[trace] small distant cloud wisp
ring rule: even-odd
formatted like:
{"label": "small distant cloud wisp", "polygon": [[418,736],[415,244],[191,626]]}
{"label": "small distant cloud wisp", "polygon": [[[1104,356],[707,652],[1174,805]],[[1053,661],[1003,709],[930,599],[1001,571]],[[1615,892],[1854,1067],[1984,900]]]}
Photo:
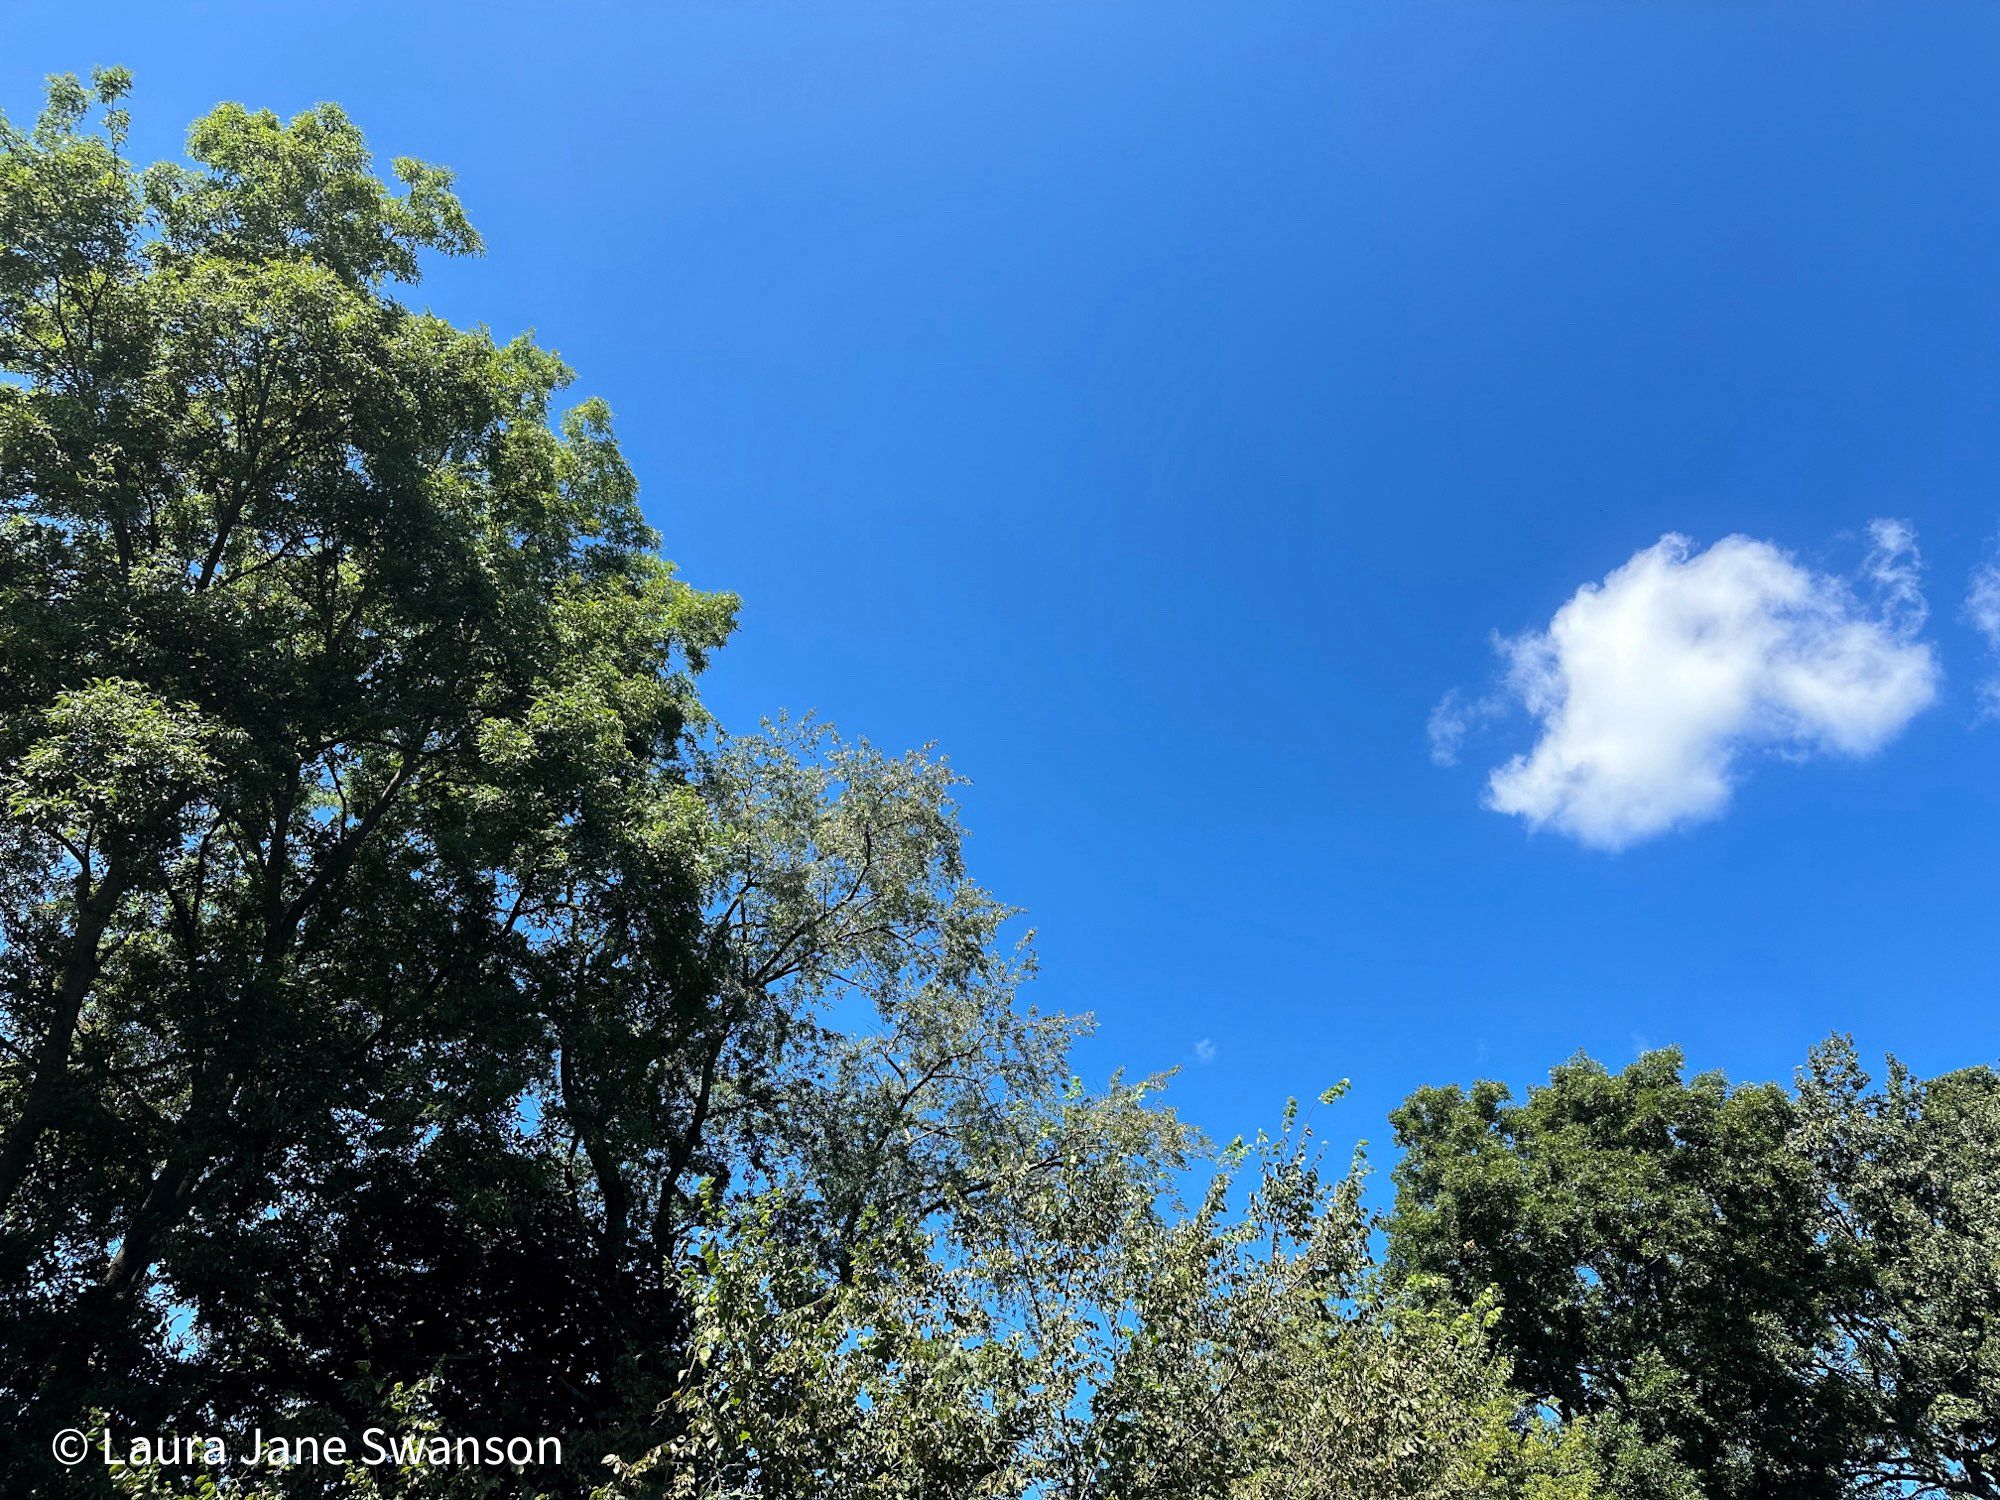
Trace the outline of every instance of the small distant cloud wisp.
{"label": "small distant cloud wisp", "polygon": [[[1563,604],[1545,628],[1498,641],[1505,677],[1497,702],[1447,695],[1431,716],[1432,759],[1450,765],[1475,721],[1507,703],[1522,706],[1540,727],[1536,745],[1495,769],[1488,778],[1484,805],[1599,848],[1615,849],[1722,814],[1741,779],[1745,755],[1760,751],[1795,760],[1821,755],[1864,756],[1880,750],[1936,697],[1939,670],[1932,647],[1918,639],[1927,615],[1914,532],[1904,521],[1878,520],[1870,526],[1871,551],[1854,578],[1811,570],[1772,543],[1732,535],[1699,552],[1685,536],[1669,534]],[[2000,572],[1989,594],[1996,646],[2000,646]]]}
{"label": "small distant cloud wisp", "polygon": [[[1988,562],[1974,573],[1965,606],[1966,618],[1983,638],[1991,655],[2000,658],[2000,562]],[[1978,685],[1982,717],[2000,716],[2000,669],[1995,669]]]}

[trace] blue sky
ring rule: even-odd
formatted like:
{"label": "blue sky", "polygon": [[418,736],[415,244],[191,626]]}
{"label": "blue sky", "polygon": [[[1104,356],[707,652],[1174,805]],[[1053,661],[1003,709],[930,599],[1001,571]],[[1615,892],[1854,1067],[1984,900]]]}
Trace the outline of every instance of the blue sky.
{"label": "blue sky", "polygon": [[[1990,5],[1344,0],[1339,4],[844,3],[70,6],[11,0],[0,28],[0,104],[27,115],[44,71],[122,61],[137,70],[135,151],[170,154],[190,117],[224,97],[290,112],[327,97],[346,104],[378,147],[452,164],[489,254],[437,270],[418,295],[454,319],[538,330],[614,408],[652,515],[690,579],[744,595],[744,627],[706,689],[727,722],[808,707],[894,748],[936,739],[966,774],[975,871],[1040,927],[1040,1003],[1098,1013],[1089,1069],[1183,1067],[1177,1102],[1223,1137],[1274,1119],[1284,1097],[1355,1079],[1330,1129],[1386,1143],[1385,1111],[1417,1084],[1489,1075],[1524,1085],[1579,1047],[1615,1063],[1669,1040],[1740,1077],[1783,1077],[1830,1030],[1931,1071],[1996,1056],[2000,723],[1980,719],[1990,660],[1964,603],[2000,527],[2000,113],[1992,108],[2000,13]],[[1543,641],[1563,604],[1674,532],[1692,539],[1682,559],[1655,554],[1671,606],[1716,541],[1745,536],[1737,705],[1661,776],[1725,775],[1728,805],[1608,851],[1564,830],[1561,793],[1541,828],[1483,806],[1488,775],[1544,736],[1621,797],[1660,726],[1578,726],[1630,700],[1592,686],[1583,648],[1541,651],[1573,721],[1537,720],[1499,684],[1494,635]],[[1437,766],[1425,724],[1449,691],[1497,707]],[[1592,618],[1654,639],[1660,610],[1608,585]],[[1878,517],[1907,521],[1924,566],[1882,551]],[[1709,702],[1669,657],[1656,673],[1705,713]]]}

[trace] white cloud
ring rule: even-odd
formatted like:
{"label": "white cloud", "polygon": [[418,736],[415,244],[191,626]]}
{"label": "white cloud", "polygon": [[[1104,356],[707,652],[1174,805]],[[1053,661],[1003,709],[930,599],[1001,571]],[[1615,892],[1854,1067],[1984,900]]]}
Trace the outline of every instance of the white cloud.
{"label": "white cloud", "polygon": [[1456,765],[1464,741],[1472,730],[1505,713],[1508,703],[1502,695],[1490,694],[1470,700],[1455,689],[1446,694],[1435,707],[1426,725],[1433,764],[1446,767]]}
{"label": "white cloud", "polygon": [[1928,617],[1928,606],[1921,590],[1921,557],[1916,544],[1914,529],[1906,520],[1879,517],[1868,525],[1872,548],[1864,562],[1864,572],[1874,585],[1883,620],[1910,635],[1921,629]]}
{"label": "white cloud", "polygon": [[[2000,562],[1989,562],[1975,572],[1965,606],[1966,617],[1984,638],[1990,651],[2000,655]],[[1979,685],[1983,713],[1989,716],[2000,715],[2000,673],[1995,673]]]}
{"label": "white cloud", "polygon": [[1988,564],[1976,573],[1967,603],[1968,615],[1993,649],[2000,650],[2000,564]]}
{"label": "white cloud", "polygon": [[1440,766],[1455,766],[1464,739],[1471,726],[1461,693],[1454,688],[1435,706],[1428,720],[1427,731],[1433,763]]}
{"label": "white cloud", "polygon": [[[1539,723],[1542,734],[1532,750],[1493,770],[1486,805],[1601,848],[1616,849],[1674,827],[1716,817],[1728,806],[1746,752],[1765,750],[1798,760],[1816,754],[1865,755],[1881,748],[1935,697],[1938,669],[1931,647],[1915,639],[1925,614],[1913,534],[1906,523],[1886,521],[1870,526],[1873,548],[1856,583],[1809,569],[1772,544],[1734,535],[1697,554],[1686,537],[1668,534],[1596,584],[1586,585],[1558,610],[1546,629],[1501,642],[1508,691]],[[2000,580],[1995,583],[1996,625],[2000,625]]]}
{"label": "white cloud", "polygon": [[1193,1049],[1196,1059],[1203,1064],[1211,1063],[1217,1055],[1217,1047],[1210,1038],[1203,1038],[1195,1042]]}

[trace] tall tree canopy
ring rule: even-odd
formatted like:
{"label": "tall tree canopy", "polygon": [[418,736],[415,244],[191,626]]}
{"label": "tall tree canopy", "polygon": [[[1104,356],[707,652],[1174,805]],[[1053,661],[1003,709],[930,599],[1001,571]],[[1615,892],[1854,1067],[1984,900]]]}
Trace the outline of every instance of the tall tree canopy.
{"label": "tall tree canopy", "polygon": [[[590,1112],[617,1023],[700,1031],[722,976],[702,937],[701,799],[688,785],[686,732],[701,719],[690,676],[730,629],[734,600],[695,592],[659,556],[599,402],[551,417],[568,370],[526,339],[504,344],[403,307],[389,289],[415,277],[418,253],[477,247],[443,171],[398,160],[396,193],[374,177],[358,131],[331,105],[288,122],[225,105],[192,128],[188,164],[135,171],[121,156],[123,75],[98,74],[103,129],[85,130],[86,90],[59,79],[34,130],[0,130],[0,601],[0,755],[8,813],[0,873],[7,1056],[0,1172],[8,1293],[4,1382],[17,1405],[83,1390],[166,1411],[199,1379],[205,1400],[249,1401],[274,1362],[327,1370],[358,1298],[463,1296],[464,1321],[418,1312],[383,1324],[415,1342],[463,1339],[501,1362],[550,1331],[483,1302],[504,1281],[562,1300],[579,1251],[561,1216],[585,1214],[606,1269],[630,1270],[619,1191],[520,1141],[523,1108],[563,1109],[594,1142],[613,1125]],[[191,1315],[221,1357],[179,1369],[161,1355],[159,1320]],[[693,1160],[700,1125],[684,1113],[642,1127]],[[535,1401],[574,1407],[595,1398],[552,1372]],[[292,1257],[287,1296],[257,1274],[276,1254]],[[565,970],[588,962],[600,971],[555,1001]],[[654,994],[621,978],[643,958]]]}

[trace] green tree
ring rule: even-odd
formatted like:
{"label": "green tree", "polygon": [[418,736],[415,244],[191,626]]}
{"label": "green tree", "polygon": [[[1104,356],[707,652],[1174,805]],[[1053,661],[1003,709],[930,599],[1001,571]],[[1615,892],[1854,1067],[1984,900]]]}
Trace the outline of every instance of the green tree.
{"label": "green tree", "polygon": [[2000,1438],[1999,1329],[2000,1229],[1990,1188],[2000,1179],[2000,1126],[1993,1073],[1982,1069],[1921,1084],[1894,1068],[1885,1091],[1872,1093],[1844,1043],[1817,1052],[1795,1095],[1775,1085],[1732,1087],[1717,1073],[1684,1078],[1678,1051],[1651,1052],[1617,1075],[1584,1058],[1562,1066],[1518,1105],[1499,1084],[1419,1090],[1393,1117],[1404,1150],[1390,1235],[1392,1268],[1403,1279],[1433,1278],[1460,1299],[1491,1290],[1503,1309],[1495,1334],[1528,1388],[1555,1394],[1567,1409],[1593,1415],[1613,1491],[1622,1495],[1786,1496],[1994,1495]]}
{"label": "green tree", "polygon": [[785,1186],[740,1203],[688,1269],[696,1352],[673,1404],[674,1436],[618,1470],[604,1496],[661,1495],[687,1500],[1039,1495],[1064,1500],[1373,1500],[1384,1495],[1484,1500],[1582,1500],[1603,1494],[1582,1424],[1552,1425],[1528,1411],[1486,1342],[1487,1308],[1429,1309],[1390,1295],[1370,1266],[1358,1168],[1332,1176],[1293,1117],[1282,1135],[1231,1148],[1193,1213],[1174,1204],[1172,1185],[1194,1142],[1167,1114],[1143,1103],[1149,1083],[1090,1098],[1050,1076],[1046,1095],[1017,1095],[1004,1129],[977,1153],[985,1171],[924,1217],[869,1215],[854,1253],[833,1267],[801,1249],[788,1223],[798,1198]]}
{"label": "green tree", "polygon": [[1850,1043],[1838,1039],[1817,1048],[1801,1078],[1793,1146],[1805,1159],[1820,1190],[1817,1231],[1837,1269],[1828,1301],[1828,1335],[1815,1357],[1816,1370],[1844,1410],[1852,1439],[1844,1459],[1858,1494],[2000,1496],[2000,1074],[1984,1066],[1921,1081],[1892,1059],[1879,1087],[1862,1072]]}
{"label": "green tree", "polygon": [[[699,927],[699,869],[667,854],[702,815],[686,790],[685,734],[701,718],[690,675],[730,629],[734,600],[692,591],[659,556],[599,402],[553,417],[566,368],[530,343],[457,330],[394,299],[424,250],[459,254],[477,247],[443,171],[401,159],[396,193],[374,177],[359,132],[331,105],[288,122],[224,105],[190,131],[187,164],[137,171],[122,156],[124,74],[58,80],[33,130],[0,124],[0,653],[0,981],[7,1057],[0,1074],[0,1210],[5,1216],[0,1382],[14,1424],[95,1401],[136,1419],[203,1402],[269,1409],[270,1386],[331,1405],[353,1371],[324,1356],[360,1269],[301,1255],[296,1297],[263,1298],[259,1273],[316,1235],[352,1254],[372,1206],[338,1196],[364,1178],[387,1217],[434,1205],[432,1265],[487,1239],[456,1273],[476,1327],[481,1292],[575,1258],[560,1182],[518,1146],[518,1112],[559,1051],[558,1019],[529,981],[556,883],[596,878],[620,856],[658,934]],[[174,1358],[160,1323],[191,1315],[211,1358]],[[260,1329],[302,1370],[249,1349]]]}

